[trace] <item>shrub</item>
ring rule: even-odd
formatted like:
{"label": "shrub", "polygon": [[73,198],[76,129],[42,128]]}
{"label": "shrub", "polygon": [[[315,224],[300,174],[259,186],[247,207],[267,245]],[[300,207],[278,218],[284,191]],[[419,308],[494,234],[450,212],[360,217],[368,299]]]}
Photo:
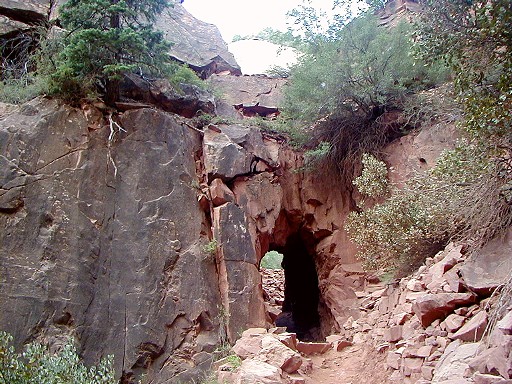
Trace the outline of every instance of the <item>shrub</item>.
{"label": "shrub", "polygon": [[12,345],[12,336],[0,330],[0,384],[28,384],[32,383],[49,384],[116,384],[112,356],[102,359],[98,366],[86,367],[81,361],[77,354],[76,349],[70,342],[55,353],[51,353],[46,346],[35,343],[28,344],[22,353],[16,353]]}
{"label": "shrub", "polygon": [[[408,181],[403,189],[393,189],[389,199],[361,212],[352,212],[349,216],[346,225],[350,237],[360,248],[358,255],[368,269],[380,268],[394,270],[401,274],[411,271],[423,262],[425,258],[433,255],[450,241],[456,239],[470,241],[476,246],[481,245],[506,229],[512,224],[512,207],[505,197],[504,191],[511,180],[510,169],[505,173],[489,155],[489,148],[475,142],[463,141],[456,149],[444,152],[433,169]],[[365,187],[372,184],[372,180],[366,180]],[[381,184],[377,180],[375,185]]]}
{"label": "shrub", "polygon": [[512,8],[509,0],[498,0],[494,1],[480,0],[471,1],[461,0],[423,0],[425,10],[417,37],[419,50],[428,61],[445,60],[455,72],[455,84],[459,98],[465,109],[465,129],[474,136],[489,140],[499,140],[510,146],[511,141],[512,107],[512,40],[510,32],[512,17]]}
{"label": "shrub", "polygon": [[362,153],[374,153],[389,141],[403,134],[403,126],[391,123],[382,117],[389,111],[402,111],[405,97],[415,91],[428,88],[446,79],[447,71],[439,71],[439,65],[426,66],[413,55],[412,26],[404,21],[390,29],[379,26],[377,18],[372,13],[365,13],[331,34],[331,38],[315,39],[315,44],[292,71],[289,84],[285,90],[284,113],[293,118],[295,124],[308,134],[310,143],[328,142],[331,146],[324,168],[337,171],[343,182],[350,182],[359,166]]}
{"label": "shrub", "polygon": [[357,187],[358,191],[365,197],[369,197],[374,199],[382,197],[388,194],[389,190],[387,175],[388,171],[385,163],[379,160],[372,155],[365,153],[362,157],[362,165],[363,167],[361,175],[357,177],[353,180],[353,184]]}
{"label": "shrub", "polygon": [[283,255],[279,253],[276,251],[268,251],[264,256],[261,261],[260,266],[261,268],[272,269],[282,269],[282,267]]}

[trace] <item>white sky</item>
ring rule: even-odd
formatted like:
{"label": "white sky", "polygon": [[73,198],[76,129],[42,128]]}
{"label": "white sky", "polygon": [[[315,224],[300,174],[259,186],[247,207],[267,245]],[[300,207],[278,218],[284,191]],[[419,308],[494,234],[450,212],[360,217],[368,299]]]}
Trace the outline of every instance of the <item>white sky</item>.
{"label": "white sky", "polygon": [[[301,4],[303,0],[184,0],[183,5],[194,16],[199,19],[216,25],[220,30],[225,41],[230,43],[234,35],[239,35],[243,36],[256,34],[267,27],[272,27],[276,29],[286,30],[286,13]],[[331,10],[333,0],[310,0],[312,5],[327,12]]]}

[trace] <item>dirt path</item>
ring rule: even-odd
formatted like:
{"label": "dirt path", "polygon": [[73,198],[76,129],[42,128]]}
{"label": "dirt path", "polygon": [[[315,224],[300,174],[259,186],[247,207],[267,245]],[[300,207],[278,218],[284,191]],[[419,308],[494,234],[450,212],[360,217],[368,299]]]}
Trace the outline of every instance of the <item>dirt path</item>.
{"label": "dirt path", "polygon": [[385,370],[385,353],[380,354],[373,349],[366,345],[356,345],[346,348],[340,352],[330,351],[325,354],[312,357],[313,363],[313,370],[308,376],[307,384],[381,384],[388,383],[390,372]]}

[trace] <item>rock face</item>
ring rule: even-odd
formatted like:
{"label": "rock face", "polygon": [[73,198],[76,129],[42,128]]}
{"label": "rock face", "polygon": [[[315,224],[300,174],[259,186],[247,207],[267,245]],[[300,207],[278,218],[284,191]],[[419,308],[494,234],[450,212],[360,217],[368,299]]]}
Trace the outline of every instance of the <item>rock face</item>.
{"label": "rock face", "polygon": [[233,55],[229,52],[227,44],[223,40],[219,30],[215,25],[206,23],[193,17],[181,4],[181,2],[176,1],[173,7],[167,12],[162,13],[157,20],[155,27],[164,32],[164,37],[169,41],[173,43],[170,53],[173,57],[182,62],[187,64],[204,78],[206,78],[214,73],[228,72],[235,75],[241,75],[241,71]]}
{"label": "rock face", "polygon": [[164,113],[148,109],[126,112],[118,122],[127,132],[120,132],[109,142],[109,130],[93,117],[55,102],[36,100],[1,119],[1,203],[2,313],[0,327],[14,334],[18,343],[35,338],[52,342],[53,335],[68,334],[80,338],[84,357],[90,362],[105,354],[115,354],[116,370],[128,379],[132,373],[151,366],[150,372],[161,382],[174,377],[188,378],[191,366],[171,354],[178,348],[190,349],[192,353],[209,352],[219,341],[219,312],[220,292],[214,263],[205,259],[203,248],[207,229],[205,215],[197,203],[197,195],[192,185],[197,178],[194,154],[202,149],[200,135]]}
{"label": "rock face", "polygon": [[224,74],[214,74],[207,80],[213,87],[224,94],[217,106],[217,113],[223,116],[240,119],[244,116],[276,116],[279,112],[279,107],[282,102],[282,87],[286,83],[286,79],[278,78],[271,78],[264,76],[232,76]]}

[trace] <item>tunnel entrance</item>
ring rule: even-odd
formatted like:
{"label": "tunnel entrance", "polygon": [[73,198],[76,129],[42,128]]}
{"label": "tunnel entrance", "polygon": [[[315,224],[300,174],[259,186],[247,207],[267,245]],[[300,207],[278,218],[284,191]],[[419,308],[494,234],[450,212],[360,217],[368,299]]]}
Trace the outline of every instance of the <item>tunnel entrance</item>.
{"label": "tunnel entrance", "polygon": [[[274,320],[275,325],[286,327],[288,332],[296,333],[299,339],[306,341],[318,341],[322,339],[320,328],[320,318],[319,313],[320,291],[318,285],[318,278],[314,259],[304,238],[299,232],[288,236],[284,247],[271,246],[271,249],[281,253],[283,257],[281,265],[284,272],[280,275],[284,277],[284,295],[281,291],[282,304],[281,311]],[[273,290],[280,286],[274,282]],[[274,292],[275,297],[279,297],[279,293]],[[274,272],[272,276],[280,276]]]}

